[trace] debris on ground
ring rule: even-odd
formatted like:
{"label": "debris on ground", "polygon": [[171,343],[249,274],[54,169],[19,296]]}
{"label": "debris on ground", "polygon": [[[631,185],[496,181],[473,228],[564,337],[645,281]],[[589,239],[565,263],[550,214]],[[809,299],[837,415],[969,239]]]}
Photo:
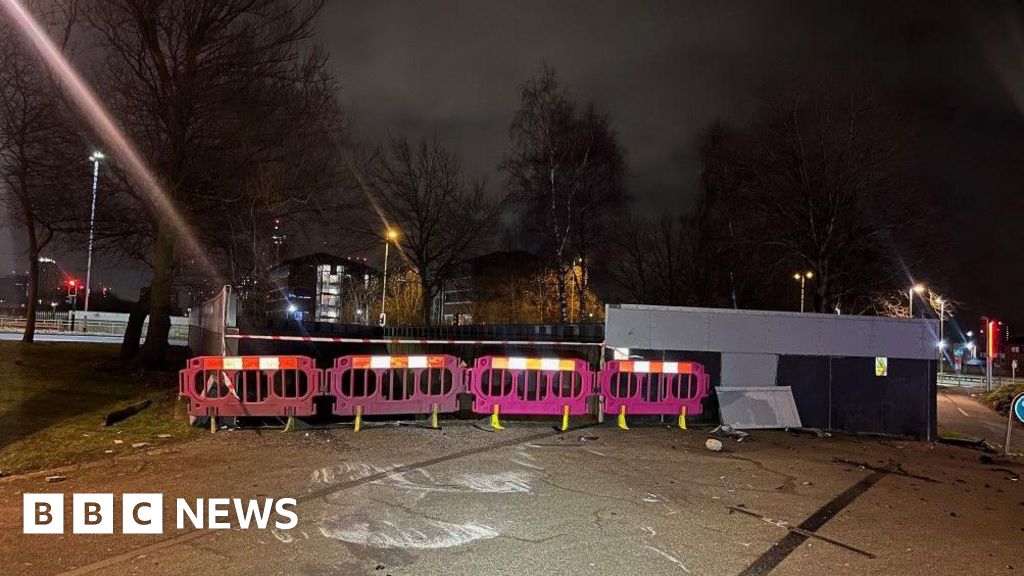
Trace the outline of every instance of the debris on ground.
{"label": "debris on ground", "polygon": [[157,435],[157,438],[166,439],[168,439],[174,437],[170,434],[163,433],[165,434],[161,434]]}
{"label": "debris on ground", "polygon": [[596,441],[600,438],[597,436],[579,436],[579,441],[582,442],[592,441]]}
{"label": "debris on ground", "polygon": [[749,433],[736,429],[729,425],[724,424],[716,427],[715,429],[711,430],[709,434],[720,438],[727,437],[733,437],[738,441],[742,441],[750,436]]}
{"label": "debris on ground", "polygon": [[117,439],[116,439],[112,442],[117,445],[123,444],[123,440]]}
{"label": "debris on ground", "polygon": [[784,430],[792,435],[801,434],[807,434],[814,435],[820,438],[831,437],[831,433],[825,432],[818,428],[808,427],[791,427]]}
{"label": "debris on ground", "polygon": [[720,440],[713,438],[708,438],[705,443],[705,447],[709,450],[715,452],[721,452],[723,449],[723,444]]}
{"label": "debris on ground", "polygon": [[105,426],[110,426],[126,419],[131,416],[136,414],[149,407],[152,403],[152,399],[146,399],[146,400],[139,402],[118,410],[108,413],[105,420]]}
{"label": "debris on ground", "polygon": [[150,443],[146,442],[137,442],[139,443],[134,443],[130,446],[133,448],[141,448],[150,446]]}
{"label": "debris on ground", "polygon": [[61,475],[52,475],[45,478],[46,482],[53,483],[65,481],[68,477]]}

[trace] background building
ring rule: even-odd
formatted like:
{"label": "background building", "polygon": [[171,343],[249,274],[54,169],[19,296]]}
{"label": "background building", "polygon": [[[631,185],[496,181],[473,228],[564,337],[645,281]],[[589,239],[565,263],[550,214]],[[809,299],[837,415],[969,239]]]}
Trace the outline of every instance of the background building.
{"label": "background building", "polygon": [[377,284],[378,272],[364,263],[353,259],[322,253],[316,253],[283,261],[269,269],[267,273],[269,285],[267,300],[267,317],[274,319],[290,319],[305,321],[364,324]]}

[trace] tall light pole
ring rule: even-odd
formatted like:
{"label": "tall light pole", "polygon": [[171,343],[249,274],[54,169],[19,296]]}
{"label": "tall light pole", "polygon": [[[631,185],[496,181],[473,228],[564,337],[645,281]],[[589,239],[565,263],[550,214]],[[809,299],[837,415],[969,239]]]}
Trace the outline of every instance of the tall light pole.
{"label": "tall light pole", "polygon": [[938,300],[940,309],[939,312],[939,318],[940,322],[939,326],[940,330],[939,351],[940,356],[939,359],[939,374],[942,374],[944,371],[943,367],[945,358],[945,353],[944,326],[945,300],[941,296]]}
{"label": "tall light pole", "polygon": [[913,312],[914,294],[916,293],[920,295],[924,292],[925,288],[924,284],[917,283],[912,286],[908,289],[909,307],[909,317],[913,319]]}
{"label": "tall light pole", "polygon": [[389,247],[391,242],[397,240],[398,236],[398,231],[389,228],[386,233],[385,240],[385,256],[382,285],[382,299],[380,321],[380,326],[386,326],[386,320],[385,307],[386,301],[386,289],[387,273],[389,254]]}
{"label": "tall light pole", "polygon": [[805,310],[805,288],[806,280],[813,278],[813,274],[810,270],[804,273],[795,273],[793,276],[794,279],[800,282],[800,311],[802,314]]}
{"label": "tall light pole", "polygon": [[90,217],[90,224],[88,240],[87,272],[86,279],[85,291],[84,312],[88,312],[90,299],[91,287],[91,268],[93,252],[94,236],[94,228],[96,207],[98,186],[98,178],[100,163],[105,157],[102,152],[95,151],[89,158],[93,163],[92,195]]}

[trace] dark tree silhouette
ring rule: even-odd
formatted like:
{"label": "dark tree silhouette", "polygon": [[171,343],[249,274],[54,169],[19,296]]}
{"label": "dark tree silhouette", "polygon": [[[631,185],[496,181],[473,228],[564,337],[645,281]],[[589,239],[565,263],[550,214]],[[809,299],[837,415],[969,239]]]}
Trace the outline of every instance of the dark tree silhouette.
{"label": "dark tree silhouette", "polygon": [[576,283],[582,296],[588,288],[590,262],[601,247],[607,246],[613,230],[612,223],[619,218],[626,203],[624,156],[607,115],[598,112],[593,103],[581,108],[560,84],[553,69],[545,67],[540,74],[520,86],[520,105],[510,128],[512,151],[502,164],[511,196],[522,208],[524,227],[535,235],[538,247],[557,274],[562,322],[570,322],[565,278],[578,263],[582,274]]}
{"label": "dark tree silhouette", "polygon": [[[314,204],[306,195],[321,192],[333,172],[322,161],[335,146],[331,139],[340,125],[336,108],[323,104],[324,87],[334,87],[324,69],[325,56],[311,44],[314,20],[324,1],[320,0],[222,0],[215,2],[111,0],[98,3],[86,14],[108,55],[101,84],[114,112],[155,171],[164,191],[213,255],[230,255],[219,263],[229,270],[240,262],[244,268],[251,268],[253,231],[265,228],[268,220],[297,206]],[[152,267],[148,331],[137,361],[149,368],[165,364],[172,290],[176,275],[191,262],[180,260],[179,247],[183,241],[172,220],[142,187],[122,174],[123,188],[144,210],[143,227],[122,234]],[[294,181],[296,174],[318,174],[316,185],[306,189]],[[318,144],[312,147],[300,135],[315,134]],[[247,244],[248,256],[240,257],[241,245]],[[300,106],[314,103],[308,112]],[[342,162],[331,161],[336,171]]]}
{"label": "dark tree silhouette", "polygon": [[406,139],[390,138],[380,149],[369,165],[368,186],[374,206],[380,213],[371,215],[365,233],[383,243],[387,227],[392,227],[397,236],[392,243],[400,249],[401,256],[416,273],[422,289],[421,312],[423,324],[430,324],[432,303],[446,281],[453,280],[467,260],[483,252],[495,231],[498,204],[487,199],[483,181],[466,182],[459,159],[436,141],[422,142],[412,146]]}
{"label": "dark tree silhouette", "polygon": [[866,310],[875,291],[907,283],[907,269],[927,255],[926,232],[930,225],[930,205],[913,185],[912,170],[903,157],[907,140],[899,131],[899,120],[872,100],[852,93],[839,97],[827,92],[809,97],[796,97],[771,104],[749,130],[711,137],[703,158],[705,174],[715,182],[712,212],[707,217],[714,220],[723,257],[722,262],[731,276],[733,294],[744,291],[755,305],[779,305],[776,296],[795,271],[812,270],[813,311],[831,312],[839,305],[846,312]]}
{"label": "dark tree silhouette", "polygon": [[[35,52],[10,20],[6,12],[0,11],[0,52],[4,57],[0,71],[0,197],[12,222],[24,231],[29,275],[24,342],[33,342],[39,291],[39,259],[43,251],[55,238],[55,234],[71,232],[82,226],[78,200],[87,173],[83,163],[86,147],[79,137],[76,128],[61,99],[59,87]],[[58,38],[59,46],[67,47],[78,6],[74,1],[51,4],[44,11],[34,4],[27,6],[36,11],[38,19]]]}

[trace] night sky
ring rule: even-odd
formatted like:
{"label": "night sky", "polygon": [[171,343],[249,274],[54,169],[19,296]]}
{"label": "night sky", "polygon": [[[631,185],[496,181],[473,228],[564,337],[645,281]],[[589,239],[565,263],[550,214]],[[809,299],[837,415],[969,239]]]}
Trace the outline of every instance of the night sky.
{"label": "night sky", "polygon": [[[742,126],[767,94],[798,83],[862,82],[897,109],[914,137],[912,152],[944,224],[933,232],[944,251],[944,271],[913,271],[977,313],[990,313],[1018,324],[1024,321],[1024,310],[1014,302],[1024,285],[1024,268],[1017,253],[1024,237],[1020,223],[1024,205],[1019,191],[1024,181],[1024,65],[1024,15],[1019,4],[1004,2],[806,2],[600,2],[517,2],[476,0],[469,2],[353,2],[330,0],[319,22],[320,39],[331,55],[355,138],[372,143],[387,133],[437,137],[460,152],[471,175],[487,176],[495,191],[502,183],[496,167],[507,147],[507,128],[517,104],[516,86],[547,63],[557,69],[563,81],[581,100],[592,99],[609,114],[629,157],[631,191],[640,210],[689,210],[695,197],[698,169],[695,140],[716,119]],[[124,293],[133,295],[143,280],[136,273],[99,271]],[[5,230],[0,246],[11,270],[16,253]]]}

